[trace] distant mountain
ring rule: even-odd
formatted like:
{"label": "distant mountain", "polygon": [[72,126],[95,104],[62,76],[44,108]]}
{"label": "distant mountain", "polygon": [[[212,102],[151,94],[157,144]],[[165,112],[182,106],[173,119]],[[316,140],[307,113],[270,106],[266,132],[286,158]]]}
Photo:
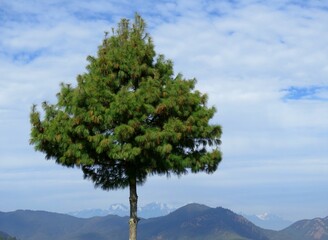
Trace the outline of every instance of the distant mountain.
{"label": "distant mountain", "polygon": [[328,217],[324,218],[317,218],[310,220],[302,220],[295,223],[283,230],[278,232],[272,236],[272,240],[276,240],[287,239],[286,237],[288,236],[288,240],[301,240],[299,239],[306,240],[328,240]]}
{"label": "distant mountain", "polygon": [[266,229],[277,230],[281,230],[291,225],[293,223],[278,216],[271,214],[267,213],[263,213],[263,214],[254,215],[250,215],[242,214],[244,217],[256,225],[262,228]]}
{"label": "distant mountain", "polygon": [[121,216],[129,216],[129,207],[123,204],[113,204],[111,205],[110,205],[108,209],[108,213],[111,214]]}
{"label": "distant mountain", "polygon": [[152,218],[162,216],[164,216],[176,210],[176,208],[167,204],[163,203],[153,202],[154,203],[150,203],[143,206],[138,209],[138,213],[141,218]]}
{"label": "distant mountain", "polygon": [[88,218],[100,216],[114,215],[121,216],[128,216],[129,214],[129,209],[127,206],[120,204],[114,204],[110,206],[109,209],[87,209],[79,211],[71,212],[68,213],[68,216],[69,215],[80,218]]}
{"label": "distant mountain", "polygon": [[[105,209],[91,209],[73,212],[68,213],[69,215],[81,218],[88,218],[98,216],[114,215],[123,216],[128,216],[129,214],[129,207],[123,204],[111,204],[108,209],[104,210]],[[173,207],[167,204],[161,203],[149,203],[149,204],[142,206],[138,208],[138,216],[142,218],[149,218],[163,216],[168,214],[176,209],[176,208]]]}
{"label": "distant mountain", "polygon": [[[281,231],[266,230],[258,227],[242,216],[222,207],[212,208],[198,204],[189,204],[165,216],[140,220],[138,227],[138,239],[143,240],[214,240],[218,239],[231,240],[328,240],[328,218],[318,218],[311,220],[305,220],[297,222]],[[23,240],[104,240],[123,240],[128,239],[128,217],[122,217],[115,215],[110,215],[103,217],[94,217],[86,219],[74,217],[69,215],[41,211],[17,210],[19,211],[4,213],[0,211],[0,230]]]}

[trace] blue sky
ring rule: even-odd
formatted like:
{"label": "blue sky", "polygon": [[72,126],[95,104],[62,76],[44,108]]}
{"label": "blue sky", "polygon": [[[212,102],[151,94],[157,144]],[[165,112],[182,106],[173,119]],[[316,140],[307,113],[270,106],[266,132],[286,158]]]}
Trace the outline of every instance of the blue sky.
{"label": "blue sky", "polygon": [[173,60],[176,73],[180,72],[187,78],[197,77],[197,89],[209,94],[209,104],[216,106],[218,111],[212,122],[221,124],[223,128],[222,149],[224,158],[217,172],[211,175],[201,174],[167,178],[160,176],[150,177],[144,186],[138,187],[140,205],[156,201],[181,206],[190,202],[203,203],[213,207],[222,206],[237,212],[253,214],[270,212],[291,220],[328,215],[328,88],[328,3],[324,1],[210,1],[171,0],[167,1],[96,1],[74,0],[70,1],[54,0],[44,1],[2,0],[0,4],[0,192],[1,199],[0,211],[10,211],[18,209],[38,209],[60,212],[67,212],[89,208],[105,208],[114,203],[128,203],[128,190],[104,192],[100,189],[94,189],[92,182],[84,180],[80,169],[68,169],[57,165],[52,161],[46,161],[41,153],[35,152],[29,144],[29,114],[32,104],[39,104],[45,100],[54,101],[61,82],[74,83],[77,75],[85,72],[86,56],[95,54],[105,32],[111,30],[121,18],[132,18],[135,12],[139,12],[148,24],[148,31],[153,38],[157,52]]}

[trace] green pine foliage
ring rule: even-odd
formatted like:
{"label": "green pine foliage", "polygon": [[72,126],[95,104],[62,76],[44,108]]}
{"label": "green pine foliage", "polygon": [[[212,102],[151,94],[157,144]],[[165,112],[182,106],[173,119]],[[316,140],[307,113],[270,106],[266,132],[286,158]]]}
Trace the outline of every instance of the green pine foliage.
{"label": "green pine foliage", "polygon": [[180,74],[174,75],[172,61],[166,60],[164,55],[156,55],[151,37],[146,33],[144,20],[137,14],[132,24],[125,18],[118,25],[117,30],[113,30],[110,36],[106,35],[98,50],[97,56],[88,56],[87,72],[77,76],[77,83],[74,87],[69,84],[62,84],[61,89],[57,96],[58,101],[53,104],[43,102],[41,112],[33,105],[30,117],[32,127],[30,143],[34,145],[36,150],[45,153],[47,159],[53,159],[59,164],[69,167],[79,166],[83,171],[85,178],[91,179],[95,185],[107,190],[127,187],[131,178],[136,179],[138,185],[144,183],[149,175],[158,174],[168,175],[173,174],[181,175],[190,171],[196,173],[202,171],[211,173],[216,170],[221,160],[220,141],[221,129],[219,125],[209,124],[216,111],[214,107],[207,107],[207,95],[195,90],[196,79],[186,79]]}

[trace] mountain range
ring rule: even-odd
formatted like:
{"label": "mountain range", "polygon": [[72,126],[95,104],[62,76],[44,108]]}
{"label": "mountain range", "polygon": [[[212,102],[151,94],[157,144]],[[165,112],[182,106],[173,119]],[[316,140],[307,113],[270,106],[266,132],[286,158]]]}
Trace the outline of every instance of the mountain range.
{"label": "mountain range", "polygon": [[[280,217],[273,214],[265,213],[261,214],[253,215],[240,214],[256,225],[262,228],[276,230],[281,230],[287,227],[293,223]],[[89,218],[97,216],[117,215],[123,217],[129,215],[129,207],[123,204],[118,203],[110,205],[107,209],[89,209],[67,213],[70,215],[81,218]],[[156,202],[152,202],[143,206],[138,207],[138,216],[142,218],[150,218],[164,216],[172,212],[177,209],[177,208],[165,203]]]}
{"label": "mountain range", "polygon": [[[129,207],[123,204],[111,204],[108,209],[88,209],[79,211],[71,212],[67,213],[70,215],[81,218],[88,218],[97,216],[116,215],[124,217],[124,216],[128,216],[130,212]],[[162,216],[166,215],[170,213],[175,210],[176,210],[176,208],[168,204],[164,203],[153,202],[140,207],[138,207],[138,216],[142,218],[150,218]]]}
{"label": "mountain range", "polygon": [[[230,210],[219,207],[217,208],[212,208],[199,204],[189,204],[164,216],[160,217],[145,219],[141,219],[138,226],[138,239],[143,240],[214,240],[218,239],[231,240],[328,240],[328,217],[324,218],[317,218],[310,220],[301,220],[280,231],[267,230],[257,226],[242,216],[235,213]],[[21,240],[91,240],[121,240],[128,239],[128,217],[123,217],[115,215],[108,215],[103,217],[79,218],[64,214],[53,213],[42,211],[19,210],[12,212],[0,212],[0,230],[16,237]]]}

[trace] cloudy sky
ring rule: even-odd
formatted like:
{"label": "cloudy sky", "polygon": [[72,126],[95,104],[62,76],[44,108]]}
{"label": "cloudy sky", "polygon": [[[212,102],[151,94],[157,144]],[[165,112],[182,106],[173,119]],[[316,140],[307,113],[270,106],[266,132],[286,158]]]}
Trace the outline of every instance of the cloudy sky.
{"label": "cloudy sky", "polygon": [[128,204],[128,190],[104,192],[100,189],[94,189],[92,182],[83,179],[80,169],[68,169],[45,160],[43,154],[35,151],[29,144],[30,125],[29,114],[32,104],[39,104],[45,100],[54,101],[61,82],[74,83],[78,74],[85,72],[86,56],[95,54],[106,32],[111,30],[121,18],[133,18],[135,12],[139,12],[148,24],[148,31],[153,38],[157,52],[174,61],[175,73],[181,72],[186,78],[197,77],[197,89],[209,94],[209,104],[216,106],[218,111],[212,122],[221,124],[223,128],[222,149],[224,158],[217,172],[211,175],[200,174],[169,178],[154,176],[138,189],[140,206],[155,201],[180,206],[190,202],[202,203],[213,207],[222,206],[237,212],[253,214],[270,212],[291,220],[328,216],[328,39],[328,2],[319,0],[307,1],[214,0],[192,1],[186,0],[138,1],[118,0],[48,0],[1,0],[0,6],[0,211],[12,211],[18,209],[33,209],[66,212],[90,208],[105,208],[114,203]]}

